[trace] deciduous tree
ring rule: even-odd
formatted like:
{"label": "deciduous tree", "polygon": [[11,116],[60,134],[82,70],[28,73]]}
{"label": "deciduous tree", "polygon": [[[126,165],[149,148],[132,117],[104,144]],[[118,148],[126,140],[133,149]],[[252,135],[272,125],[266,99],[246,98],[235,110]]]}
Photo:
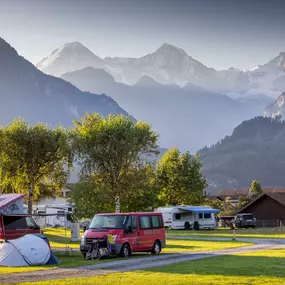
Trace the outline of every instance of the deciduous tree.
{"label": "deciduous tree", "polygon": [[261,185],[257,180],[253,180],[251,184],[250,190],[252,194],[258,194],[258,195],[262,194],[263,191]]}
{"label": "deciduous tree", "polygon": [[95,214],[100,213],[107,212],[111,212],[114,207],[114,201],[109,199],[108,193],[98,187],[99,186],[88,181],[82,181],[73,185],[72,189],[68,195],[68,202],[74,205],[76,210],[75,211],[75,216],[77,219],[88,218],[92,218]]}
{"label": "deciduous tree", "polygon": [[157,155],[157,146],[156,144],[158,135],[153,131],[147,123],[139,122],[135,123],[129,117],[125,117],[121,115],[110,115],[106,118],[98,114],[87,114],[85,118],[75,122],[73,133],[74,135],[74,147],[78,158],[81,162],[83,167],[80,175],[86,179],[91,180],[99,186],[99,188],[111,193],[112,198],[115,202],[116,212],[120,212],[120,204],[121,198],[130,190],[127,189],[128,181],[131,169],[145,168],[146,157],[150,155]]}
{"label": "deciduous tree", "polygon": [[239,208],[243,208],[248,204],[251,202],[251,197],[249,196],[241,197],[243,196],[239,197],[238,202],[238,206]]}
{"label": "deciduous tree", "polygon": [[2,192],[28,193],[28,212],[32,214],[32,207],[33,199],[38,198],[39,195],[46,193],[50,195],[63,187],[66,183],[72,163],[72,159],[69,146],[67,132],[63,129],[59,127],[54,129],[49,128],[45,125],[41,124],[31,125],[21,119],[14,121],[6,127],[1,127],[0,132],[0,186]]}
{"label": "deciduous tree", "polygon": [[203,199],[203,191],[206,186],[206,181],[201,172],[201,163],[197,155],[192,156],[189,152],[187,152],[181,155],[177,147],[167,151],[158,163],[156,172],[157,182],[160,188],[160,198],[162,203],[170,205],[173,204],[200,204]]}

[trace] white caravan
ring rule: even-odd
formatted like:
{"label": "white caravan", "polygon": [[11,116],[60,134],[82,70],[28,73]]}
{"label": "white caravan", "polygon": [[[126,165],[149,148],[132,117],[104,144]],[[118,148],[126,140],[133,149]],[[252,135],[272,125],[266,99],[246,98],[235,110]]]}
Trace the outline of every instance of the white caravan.
{"label": "white caravan", "polygon": [[176,229],[214,229],[217,225],[215,217],[215,213],[216,214],[220,213],[220,210],[216,209],[206,206],[175,206],[171,207],[160,207],[155,211],[161,212],[163,216],[164,222],[164,226],[169,228]]}
{"label": "white caravan", "polygon": [[34,218],[38,225],[42,227],[70,227],[70,222],[67,221],[67,215],[73,214],[74,212],[74,208],[72,205],[66,204],[52,204],[48,205],[38,205],[33,206],[33,213],[40,216],[34,216]]}

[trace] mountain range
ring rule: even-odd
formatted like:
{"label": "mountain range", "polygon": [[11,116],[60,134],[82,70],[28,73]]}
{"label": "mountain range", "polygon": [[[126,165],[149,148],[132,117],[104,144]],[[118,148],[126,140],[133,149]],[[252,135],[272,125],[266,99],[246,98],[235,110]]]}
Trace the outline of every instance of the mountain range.
{"label": "mountain range", "polygon": [[222,94],[213,93],[196,86],[189,83],[183,87],[176,85],[165,85],[158,82],[146,75],[141,78],[137,83],[131,86],[121,83],[116,82],[114,78],[103,69],[96,69],[88,67],[83,69],[63,74],[61,78],[73,84],[82,90],[98,94],[102,93],[106,94],[112,98],[125,110],[137,119],[149,122],[152,126],[160,135],[160,145],[167,148],[177,146],[182,150],[189,150],[194,152],[206,145],[212,145],[227,134],[231,133],[232,129],[245,119],[249,119],[257,115],[262,115],[266,106],[273,101],[269,98],[253,98],[242,101],[234,100]]}
{"label": "mountain range", "polygon": [[103,115],[107,115],[111,113],[129,115],[112,99],[104,95],[96,95],[89,92],[83,92],[73,85],[67,82],[62,79],[47,75],[40,71],[32,64],[19,55],[7,42],[0,38],[0,96],[1,100],[0,109],[0,124],[3,125],[8,123],[15,118],[22,117],[30,123],[43,122],[53,126],[61,124],[68,128],[73,125],[72,121],[82,116],[87,112],[97,112]]}
{"label": "mountain range", "polygon": [[[284,91],[285,67],[284,52],[268,63],[248,71],[241,71],[234,69],[226,71],[217,71],[205,66],[189,56],[182,50],[170,45],[164,45],[156,52],[139,59],[106,58],[101,60],[88,49],[79,43],[72,43],[58,49],[39,63],[36,67],[18,54],[7,42],[0,38],[0,124],[5,125],[15,118],[22,117],[30,123],[43,122],[53,126],[60,124],[70,128],[74,119],[84,116],[85,112],[97,112],[105,116],[111,113],[129,115],[133,118],[148,121],[160,135],[160,145],[167,147],[179,146],[182,150],[199,151],[203,164],[203,172],[209,182],[209,190],[214,192],[222,188],[248,187],[252,179],[260,180],[264,187],[280,186],[284,188],[283,179],[284,160],[283,152],[285,128],[279,116],[285,117],[285,95]],[[220,87],[231,91],[229,93],[217,92],[217,81],[212,78],[224,78]],[[268,92],[263,92],[263,86],[270,87]],[[250,119],[255,116],[264,114],[267,116]],[[249,91],[249,86],[259,92]],[[276,96],[275,102],[271,96]]]}
{"label": "mountain range", "polygon": [[146,55],[140,58],[113,58],[109,57],[101,59],[80,43],[76,42],[66,44],[52,52],[52,53],[37,64],[37,68],[48,74],[56,76],[60,76],[67,72],[75,71],[90,66],[97,69],[102,68],[114,77],[115,81],[127,84],[132,85],[139,81],[142,77],[146,75],[163,84],[184,86],[188,83],[201,87],[206,90],[217,93],[224,93],[232,97],[242,97],[252,95],[264,95],[273,97],[275,99],[284,89],[285,85],[284,81],[285,75],[285,52],[282,52],[277,56],[266,64],[260,65],[250,70],[240,70],[233,68],[220,71],[210,68],[188,55],[184,50],[169,44],[164,44],[154,52]]}

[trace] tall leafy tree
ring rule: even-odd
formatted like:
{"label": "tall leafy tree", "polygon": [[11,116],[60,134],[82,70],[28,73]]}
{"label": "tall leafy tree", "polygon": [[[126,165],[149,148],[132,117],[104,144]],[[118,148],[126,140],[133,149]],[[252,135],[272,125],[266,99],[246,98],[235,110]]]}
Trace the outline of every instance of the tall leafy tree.
{"label": "tall leafy tree", "polygon": [[74,148],[78,158],[82,164],[81,176],[85,179],[91,179],[105,191],[109,192],[112,199],[115,199],[115,204],[116,212],[120,212],[120,201],[127,189],[128,181],[131,169],[145,167],[146,156],[157,155],[157,139],[158,135],[153,131],[147,123],[139,122],[135,123],[129,117],[125,117],[121,115],[110,115],[106,118],[98,114],[88,114],[79,121],[76,121],[73,132],[74,136]]}
{"label": "tall leafy tree", "polygon": [[238,206],[239,208],[243,208],[248,204],[251,202],[251,197],[249,196],[241,196],[240,198],[239,196],[238,202]]}
{"label": "tall leafy tree", "polygon": [[46,125],[42,124],[31,125],[20,119],[13,122],[5,127],[0,127],[0,186],[2,192],[28,193],[28,212],[32,214],[32,207],[33,199],[37,199],[41,195],[51,195],[55,193],[65,185],[68,177],[70,168],[72,165],[72,158],[70,154],[70,150],[67,131],[59,127],[54,129],[49,129]]}
{"label": "tall leafy tree", "polygon": [[222,212],[221,213],[222,216],[231,216],[236,214],[237,209],[230,201],[230,197],[227,197],[224,201],[224,208]]}
{"label": "tall leafy tree", "polygon": [[193,156],[188,152],[181,154],[177,147],[167,151],[158,163],[156,171],[157,183],[161,189],[160,196],[162,203],[167,204],[200,204],[203,199],[203,191],[206,186],[206,181],[201,172],[201,168],[202,166],[198,156]]}
{"label": "tall leafy tree", "polygon": [[209,197],[205,197],[205,198],[202,203],[203,205],[208,206],[209,206],[215,209],[219,209],[221,212],[225,210],[225,205],[224,201],[222,201],[218,199],[210,199]]}
{"label": "tall leafy tree", "polygon": [[183,195],[181,187],[181,183],[182,165],[180,158],[180,152],[177,147],[172,149],[168,150],[158,162],[156,170],[157,185],[161,189],[160,194],[160,200],[164,203],[170,205],[174,205],[182,202],[181,200]]}
{"label": "tall leafy tree", "polygon": [[72,188],[68,195],[68,199],[69,203],[75,205],[76,213],[75,211],[75,216],[77,219],[88,218],[92,218],[95,214],[100,213],[107,212],[111,212],[114,207],[114,201],[109,199],[108,193],[97,186],[99,185],[94,184],[89,181],[82,181],[75,184]]}
{"label": "tall leafy tree", "polygon": [[252,194],[258,194],[258,195],[262,194],[263,191],[261,185],[257,180],[253,180],[251,184],[250,190]]}
{"label": "tall leafy tree", "polygon": [[158,190],[155,184],[155,174],[153,166],[147,163],[145,167],[135,168],[131,168],[128,172],[128,178],[126,179],[126,183],[125,187],[126,191],[123,192],[121,205],[123,211],[127,212],[148,211],[152,211],[156,205],[157,201]]}
{"label": "tall leafy tree", "polygon": [[[132,168],[128,170],[128,178],[125,180],[124,189],[120,196],[120,207],[122,211],[127,212],[148,211],[154,209],[157,198],[157,194],[155,186],[153,185],[154,179],[154,168],[150,165],[146,165],[146,167],[136,168]],[[96,213],[112,212],[115,207],[115,200],[113,199],[112,192],[107,189],[99,188],[103,185],[91,179],[86,181],[75,184],[69,195],[69,202],[75,205],[77,218],[92,218]]]}

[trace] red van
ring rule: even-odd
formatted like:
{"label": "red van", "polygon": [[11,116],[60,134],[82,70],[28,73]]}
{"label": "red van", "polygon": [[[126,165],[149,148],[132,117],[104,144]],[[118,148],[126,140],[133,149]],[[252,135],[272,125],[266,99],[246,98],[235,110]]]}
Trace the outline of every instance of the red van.
{"label": "red van", "polygon": [[41,229],[29,215],[1,215],[0,213],[0,240],[4,240],[15,239],[19,238],[27,234],[41,234]]}
{"label": "red van", "polygon": [[100,214],[95,215],[89,227],[82,236],[80,248],[81,253],[85,256],[94,241],[102,239],[111,234],[113,236],[114,244],[112,244],[112,253],[126,257],[130,256],[134,252],[150,252],[154,254],[159,254],[162,248],[164,248],[166,244],[165,233],[162,214],[158,212],[142,212],[140,213]]}

